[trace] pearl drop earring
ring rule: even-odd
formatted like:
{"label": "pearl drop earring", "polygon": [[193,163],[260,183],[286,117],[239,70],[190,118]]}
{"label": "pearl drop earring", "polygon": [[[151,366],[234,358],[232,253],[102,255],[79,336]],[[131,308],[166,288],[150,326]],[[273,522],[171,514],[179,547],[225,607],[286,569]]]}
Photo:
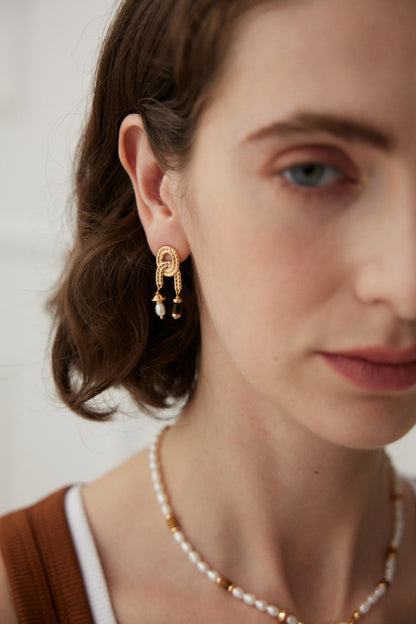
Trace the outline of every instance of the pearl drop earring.
{"label": "pearl drop earring", "polygon": [[[164,280],[164,276],[174,278],[174,284],[176,296],[173,301],[172,316],[175,320],[179,319],[182,314],[182,300],[180,296],[182,288],[182,281],[180,269],[180,262],[178,253],[175,248],[168,246],[162,246],[158,251],[156,257],[156,282],[157,290],[152,300],[155,304],[155,312],[162,320],[167,312],[164,304],[165,298],[160,292],[163,286]],[[165,260],[166,256],[170,256],[171,260]]]}

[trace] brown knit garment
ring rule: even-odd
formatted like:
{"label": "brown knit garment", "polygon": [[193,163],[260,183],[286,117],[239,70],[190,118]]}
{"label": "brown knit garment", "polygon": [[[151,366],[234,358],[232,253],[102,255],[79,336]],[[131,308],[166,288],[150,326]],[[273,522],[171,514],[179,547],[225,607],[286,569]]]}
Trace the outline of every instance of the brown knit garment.
{"label": "brown knit garment", "polygon": [[64,507],[65,488],[53,494],[31,507],[11,513],[0,519],[0,547],[5,563],[12,593],[20,624],[94,624],[75,551],[65,516]]}

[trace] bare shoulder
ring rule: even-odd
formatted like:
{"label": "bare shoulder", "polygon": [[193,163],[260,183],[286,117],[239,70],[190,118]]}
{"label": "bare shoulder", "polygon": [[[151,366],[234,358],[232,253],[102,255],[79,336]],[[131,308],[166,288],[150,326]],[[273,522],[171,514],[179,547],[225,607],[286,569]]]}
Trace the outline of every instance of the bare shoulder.
{"label": "bare shoulder", "polygon": [[19,622],[12,598],[6,571],[3,559],[0,553],[0,622],[3,624],[19,624]]}
{"label": "bare shoulder", "polygon": [[[163,622],[171,620],[161,617],[160,608],[165,605],[167,598],[161,589],[164,585],[161,576],[161,569],[166,570],[162,564],[173,541],[167,531],[155,496],[148,466],[148,459],[145,451],[93,483],[84,488],[82,493],[84,506],[102,567],[116,620],[127,624],[137,621],[137,613],[147,614],[142,622]],[[159,583],[154,583],[155,578],[159,579]]]}
{"label": "bare shoulder", "polygon": [[147,451],[142,451],[108,473],[83,488],[83,500],[88,516],[92,523],[116,514],[120,517],[129,511],[128,507],[139,505],[148,490],[150,485],[147,455]]}
{"label": "bare shoulder", "polygon": [[145,520],[149,506],[153,503],[153,494],[148,467],[147,452],[143,451],[96,481],[83,488],[83,500],[88,519],[101,556],[105,559],[108,545],[113,547],[117,541],[119,549],[129,539],[134,539],[132,534],[140,523]]}

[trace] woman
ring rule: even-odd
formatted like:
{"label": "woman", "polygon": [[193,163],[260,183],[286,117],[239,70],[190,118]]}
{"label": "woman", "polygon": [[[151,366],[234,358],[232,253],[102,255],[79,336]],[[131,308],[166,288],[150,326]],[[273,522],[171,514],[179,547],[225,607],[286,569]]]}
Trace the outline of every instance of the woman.
{"label": "woman", "polygon": [[[415,2],[406,0],[334,0],[248,1],[218,0],[127,0],[122,6],[103,47],[91,115],[80,147],[76,184],[79,214],[77,238],[68,270],[54,300],[57,328],[53,357],[55,377],[63,399],[78,413],[91,418],[108,418],[109,412],[98,412],[90,400],[115,384],[127,388],[141,407],[164,408],[179,400],[184,404],[176,425],[165,431],[150,452],[138,455],[110,474],[66,496],[66,516],[78,551],[92,613],[67,621],[175,624],[285,622],[289,624],[350,622],[414,624],[416,617],[416,504],[411,482],[395,477],[382,447],[408,433],[416,421],[416,184],[414,180],[416,72]],[[0,620],[8,623],[24,620],[4,539]],[[45,535],[54,536],[51,520]]]}

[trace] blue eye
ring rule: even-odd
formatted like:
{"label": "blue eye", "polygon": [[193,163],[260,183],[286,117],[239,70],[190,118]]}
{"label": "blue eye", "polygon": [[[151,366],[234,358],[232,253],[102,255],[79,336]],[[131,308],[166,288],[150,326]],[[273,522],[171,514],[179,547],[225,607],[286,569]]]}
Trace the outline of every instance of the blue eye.
{"label": "blue eye", "polygon": [[342,176],[340,170],[335,167],[326,164],[311,162],[292,166],[284,170],[282,174],[292,184],[303,187],[317,187],[328,186],[337,182]]}

